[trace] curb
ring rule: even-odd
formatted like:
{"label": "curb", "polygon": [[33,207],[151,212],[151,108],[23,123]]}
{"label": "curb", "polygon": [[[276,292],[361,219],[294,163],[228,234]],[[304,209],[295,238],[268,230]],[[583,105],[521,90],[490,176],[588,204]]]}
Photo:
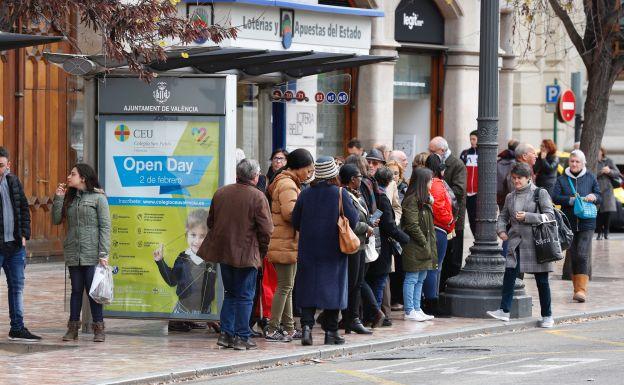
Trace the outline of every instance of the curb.
{"label": "curb", "polygon": [[[244,371],[298,363],[309,360],[334,358],[357,354],[363,354],[425,344],[435,343],[460,338],[467,338],[482,334],[492,334],[529,329],[538,325],[538,321],[534,319],[527,319],[493,324],[497,326],[477,326],[460,329],[456,331],[449,331],[414,337],[397,337],[368,342],[337,347],[326,347],[314,350],[255,360],[249,360],[232,364],[209,366],[200,368],[149,374],[145,376],[108,381],[99,383],[99,385],[137,385],[158,384],[179,381],[195,380],[204,377],[223,375]],[[610,309],[582,312],[553,318],[557,324],[580,320],[588,320],[618,315],[624,315],[624,308],[614,308]]]}

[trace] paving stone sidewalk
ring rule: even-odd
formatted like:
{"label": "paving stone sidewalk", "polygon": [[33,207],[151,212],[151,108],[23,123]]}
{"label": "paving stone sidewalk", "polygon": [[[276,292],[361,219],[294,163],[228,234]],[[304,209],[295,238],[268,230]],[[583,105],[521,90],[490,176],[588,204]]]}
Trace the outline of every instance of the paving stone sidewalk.
{"label": "paving stone sidewalk", "polygon": [[[527,276],[526,283],[528,293],[533,296],[533,318],[513,321],[508,326],[497,320],[453,318],[442,318],[426,323],[405,323],[400,312],[393,313],[394,327],[376,329],[372,336],[348,335],[346,345],[339,347],[323,347],[320,328],[315,329],[315,347],[304,347],[297,343],[268,343],[263,340],[258,341],[259,351],[238,352],[216,348],[216,333],[195,330],[189,333],[167,333],[166,321],[119,320],[115,319],[107,320],[107,342],[97,344],[92,342],[92,335],[81,334],[78,342],[63,343],[61,339],[67,320],[63,302],[65,287],[64,265],[58,263],[29,265],[26,270],[25,315],[27,326],[30,330],[43,336],[45,340],[39,344],[16,344],[5,339],[9,328],[5,283],[0,284],[0,384],[22,385],[37,384],[144,384],[160,382],[168,378],[187,378],[196,374],[210,374],[300,360],[310,358],[377,350],[434,339],[445,339],[516,328],[533,327],[539,319],[539,305],[535,283],[531,275]],[[554,316],[559,319],[594,314],[609,314],[624,313],[624,235],[617,235],[607,241],[593,241],[594,280],[590,282],[589,301],[583,304],[571,302],[571,281],[561,281],[557,271],[551,280]]]}

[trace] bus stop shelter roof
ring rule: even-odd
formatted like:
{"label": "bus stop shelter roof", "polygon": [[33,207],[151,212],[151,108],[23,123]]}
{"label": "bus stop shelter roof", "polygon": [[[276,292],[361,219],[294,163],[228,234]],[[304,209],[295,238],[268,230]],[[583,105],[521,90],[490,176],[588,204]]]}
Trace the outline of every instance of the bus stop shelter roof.
{"label": "bus stop shelter roof", "polygon": [[15,49],[32,46],[57,42],[63,40],[64,38],[60,36],[48,36],[34,35],[22,34],[3,32],[0,31],[0,51]]}
{"label": "bus stop shelter roof", "polygon": [[[191,68],[198,73],[211,74],[235,70],[250,76],[256,76],[273,73],[283,73],[290,77],[296,78],[387,61],[397,60],[394,56],[361,55],[310,51],[285,51],[222,47],[190,47],[174,49],[167,51],[167,61],[145,63],[149,69],[158,72],[163,72],[187,68]],[[115,61],[102,55],[80,56],[81,59],[97,64],[100,73],[106,70],[124,67],[127,63]],[[46,54],[49,60],[55,64],[62,65],[65,61],[77,58],[77,55],[53,54]]]}

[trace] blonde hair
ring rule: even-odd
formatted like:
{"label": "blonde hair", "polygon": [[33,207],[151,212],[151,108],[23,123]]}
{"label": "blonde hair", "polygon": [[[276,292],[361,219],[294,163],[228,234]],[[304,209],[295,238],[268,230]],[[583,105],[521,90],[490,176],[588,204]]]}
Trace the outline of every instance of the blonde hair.
{"label": "blonde hair", "polygon": [[402,166],[395,160],[391,160],[387,162],[386,165],[387,168],[392,168],[390,167],[395,166],[398,168],[399,172],[399,180],[402,181],[404,180],[404,170]]}

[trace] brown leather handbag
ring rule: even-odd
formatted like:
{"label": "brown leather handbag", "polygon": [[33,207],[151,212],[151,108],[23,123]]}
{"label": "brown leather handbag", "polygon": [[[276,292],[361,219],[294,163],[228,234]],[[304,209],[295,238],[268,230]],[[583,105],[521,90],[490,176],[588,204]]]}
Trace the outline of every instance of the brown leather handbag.
{"label": "brown leather handbag", "polygon": [[350,227],[348,218],[344,215],[342,195],[342,186],[339,190],[339,217],[337,222],[339,233],[339,239],[340,249],[342,253],[347,254],[354,254],[358,251],[360,244],[359,238],[357,236]]}

